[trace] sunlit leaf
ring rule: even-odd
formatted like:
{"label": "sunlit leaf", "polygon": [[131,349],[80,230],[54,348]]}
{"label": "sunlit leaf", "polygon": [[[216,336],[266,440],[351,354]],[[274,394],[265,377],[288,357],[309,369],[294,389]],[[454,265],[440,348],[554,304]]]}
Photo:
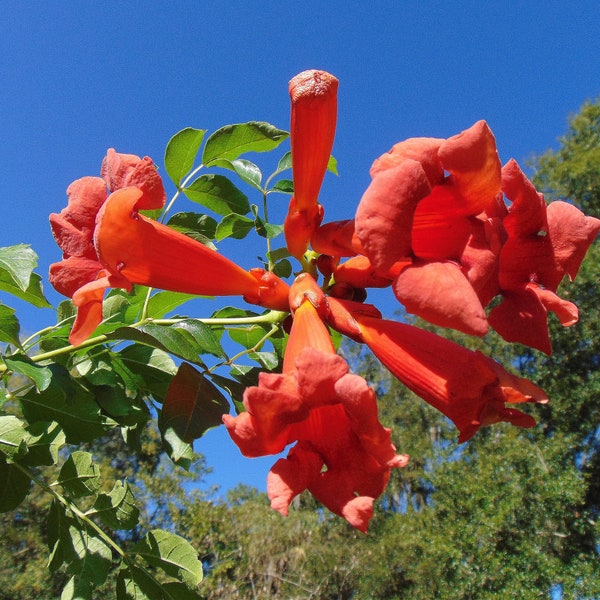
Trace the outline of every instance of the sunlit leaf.
{"label": "sunlit leaf", "polygon": [[248,213],[249,209],[248,197],[242,192],[228,179],[225,176],[216,174],[208,174],[200,176],[196,179],[187,187],[184,190],[185,195],[191,200],[199,204],[220,215],[226,215],[233,212],[242,215]]}
{"label": "sunlit leaf", "polygon": [[251,348],[257,345],[266,333],[265,329],[258,325],[254,324],[252,325],[242,325],[228,328],[228,333],[231,339],[245,348]]}
{"label": "sunlit leaf", "polygon": [[278,163],[277,168],[275,173],[279,173],[292,168],[291,151],[287,151],[281,158]]}
{"label": "sunlit leaf", "polygon": [[0,303],[0,342],[4,342],[20,348],[20,337],[19,339],[20,327],[19,322],[13,309]]}
{"label": "sunlit leaf", "polygon": [[208,429],[222,424],[221,416],[229,411],[229,403],[219,390],[201,373],[186,363],[182,363],[176,375],[171,382],[159,419],[159,428],[164,431],[169,428],[173,429],[184,442],[190,442],[201,437]]}
{"label": "sunlit leaf", "polygon": [[327,170],[332,173],[336,175],[336,176],[339,175],[337,167],[337,160],[332,156],[330,156],[328,161]]}
{"label": "sunlit leaf", "polygon": [[61,468],[57,481],[67,493],[75,497],[79,497],[93,495],[97,493],[100,487],[100,471],[97,465],[93,463],[93,458],[90,453],[81,451],[75,451],[70,455]]}
{"label": "sunlit leaf", "polygon": [[5,355],[4,362],[9,370],[23,375],[33,382],[39,392],[46,389],[50,384],[52,376],[51,370],[45,366],[41,366],[35,363],[27,356],[23,354],[16,354],[9,357]]}
{"label": "sunlit leaf", "polygon": [[15,416],[11,415],[2,415],[0,418],[0,452],[9,459],[13,459],[27,452],[27,447],[24,439],[26,435],[25,423]]}
{"label": "sunlit leaf", "polygon": [[254,223],[258,234],[259,235],[268,239],[271,239],[276,237],[282,233],[284,229],[282,225],[275,225],[264,221],[259,217],[257,216]]}
{"label": "sunlit leaf", "polygon": [[225,168],[234,171],[242,180],[261,192],[262,190],[261,186],[262,178],[262,173],[259,167],[254,163],[245,159],[237,159],[233,160],[223,159],[217,159],[212,162],[211,166]]}
{"label": "sunlit leaf", "polygon": [[189,586],[197,586],[202,579],[202,566],[197,554],[189,542],[177,535],[161,530],[156,529],[151,531],[131,549],[131,553],[140,557],[150,565],[160,568],[167,574],[184,582]]}
{"label": "sunlit leaf", "polygon": [[35,273],[31,273],[28,285],[23,289],[15,282],[8,271],[0,268],[0,291],[4,291],[29,303],[39,308],[51,308],[52,306],[47,300],[44,295],[40,276]]}
{"label": "sunlit leaf", "polygon": [[289,137],[289,133],[279,129],[268,123],[254,121],[245,123],[229,125],[222,128],[213,133],[208,139],[205,146],[202,161],[206,165],[210,165],[215,159],[225,159],[234,160],[244,153],[253,151],[260,152],[272,150]]}
{"label": "sunlit leaf", "polygon": [[23,244],[0,248],[0,270],[5,271],[20,290],[24,292],[29,287],[30,277],[34,268],[37,266],[38,258],[37,254],[33,251],[29,245]]}
{"label": "sunlit leaf", "polygon": [[186,442],[183,441],[172,428],[167,428],[161,432],[162,440],[166,452],[173,463],[186,470],[189,470],[195,457],[192,443]]}
{"label": "sunlit leaf", "polygon": [[215,239],[218,241],[231,237],[235,239],[244,239],[250,231],[254,228],[254,221],[247,217],[232,213],[223,218],[221,222],[218,224],[215,235]]}
{"label": "sunlit leaf", "polygon": [[168,142],[165,152],[164,162],[167,173],[173,182],[178,186],[186,174],[192,169],[195,159],[203,140],[204,135],[206,131],[187,127],[175,134]]}
{"label": "sunlit leaf", "polygon": [[279,362],[277,354],[273,352],[250,352],[248,355],[249,358],[258,362],[265,368],[269,370],[274,370],[278,366]]}

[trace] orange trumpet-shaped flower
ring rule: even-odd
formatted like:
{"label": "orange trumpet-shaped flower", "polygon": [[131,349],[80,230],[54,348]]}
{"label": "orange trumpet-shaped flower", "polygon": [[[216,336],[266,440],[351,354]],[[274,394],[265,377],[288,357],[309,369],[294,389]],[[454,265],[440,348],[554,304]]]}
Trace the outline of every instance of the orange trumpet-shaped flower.
{"label": "orange trumpet-shaped flower", "polygon": [[281,452],[290,443],[297,442],[286,458],[277,461],[268,476],[268,493],[273,508],[287,516],[290,501],[306,488],[329,509],[345,518],[357,529],[366,531],[372,512],[373,501],[385,490],[391,468],[404,466],[409,458],[404,455],[397,455],[390,440],[391,430],[382,427],[378,419],[375,393],[361,377],[349,373],[348,364],[335,353],[330,334],[322,321],[328,310],[324,295],[308,274],[302,274],[293,285],[290,294],[290,305],[294,311],[294,318],[287,347],[282,375],[261,373],[258,386],[247,389],[244,395],[245,412],[236,417],[227,415],[222,418],[230,434],[245,456],[256,456]]}
{"label": "orange trumpet-shaped flower", "polygon": [[319,225],[323,216],[322,208],[318,204],[318,196],[327,167],[333,145],[337,116],[337,96],[338,80],[326,71],[310,70],[301,73],[290,81],[289,88],[291,103],[291,121],[290,134],[294,193],[284,225],[288,251],[299,259],[306,251],[311,234]]}
{"label": "orange trumpet-shaped flower", "polygon": [[[438,325],[455,328],[470,334],[484,335],[489,327],[483,307],[499,290],[491,284],[488,266],[493,271],[496,260],[492,220],[505,213],[501,200],[500,164],[493,135],[484,121],[480,121],[468,129],[448,139],[416,138],[397,144],[390,152],[376,160],[371,170],[373,180],[360,202],[355,219],[356,234],[367,256],[381,276],[394,275],[393,290],[406,309]],[[486,262],[486,270],[478,269],[481,260]]]}
{"label": "orange trumpet-shaped flower", "polygon": [[508,214],[503,221],[508,238],[502,248],[499,258],[499,284],[503,298],[502,302],[492,309],[489,316],[490,323],[507,341],[523,343],[550,354],[551,348],[547,324],[547,312],[554,312],[565,327],[578,321],[578,310],[574,304],[560,298],[556,293],[558,286],[566,274],[574,280],[585,254],[600,230],[600,219],[586,216],[573,205],[558,201],[546,205],[542,194],[538,193],[513,159],[502,170],[503,191],[512,202]]}
{"label": "orange trumpet-shaped flower", "polygon": [[357,312],[354,316],[362,340],[391,372],[410,389],[453,421],[460,431],[459,442],[467,441],[483,426],[504,421],[523,427],[535,426],[534,418],[516,409],[506,407],[506,403],[536,402],[545,403],[548,399],[542,390],[527,380],[513,375],[504,370],[502,366],[479,352],[472,351],[432,333],[407,324],[379,319]]}
{"label": "orange trumpet-shaped flower", "polygon": [[[85,340],[102,320],[102,303],[105,288],[120,287],[129,290],[135,284],[200,295],[241,295],[249,302],[277,310],[288,310],[288,286],[276,276],[261,269],[246,271],[215,251],[184,235],[139,214],[140,209],[159,208],[164,202],[164,192],[155,180],[156,170],[148,167],[148,161],[109,151],[102,168],[103,178],[84,178],[73,183],[68,189],[69,205],[61,213],[50,217],[53,232],[64,253],[64,259],[50,267],[50,280],[57,290],[72,297],[78,312],[69,340],[76,345]],[[110,188],[133,181],[141,186],[118,189],[107,197],[106,185]]]}

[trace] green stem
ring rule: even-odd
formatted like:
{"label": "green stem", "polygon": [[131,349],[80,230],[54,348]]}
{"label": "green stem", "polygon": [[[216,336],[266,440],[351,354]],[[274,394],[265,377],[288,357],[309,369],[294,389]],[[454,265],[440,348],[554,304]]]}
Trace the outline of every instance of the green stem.
{"label": "green stem", "polygon": [[26,468],[16,462],[10,463],[27,476],[33,482],[45,491],[50,494],[73,513],[79,520],[83,522],[92,529],[113,549],[123,558],[125,558],[125,552],[92,520],[61,494],[43,481],[38,478]]}
{"label": "green stem", "polygon": [[[288,313],[272,310],[262,315],[247,317],[217,318],[213,318],[195,319],[207,325],[221,326],[246,324],[267,323],[275,324],[281,322]],[[77,346],[69,345],[31,357],[31,362],[38,363],[79,350],[107,342],[110,338],[106,335],[100,335],[88,339]],[[188,319],[151,319],[147,318],[131,325],[134,329],[146,324],[153,323],[159,325],[174,325]],[[0,376],[7,371],[6,365],[0,363]]]}

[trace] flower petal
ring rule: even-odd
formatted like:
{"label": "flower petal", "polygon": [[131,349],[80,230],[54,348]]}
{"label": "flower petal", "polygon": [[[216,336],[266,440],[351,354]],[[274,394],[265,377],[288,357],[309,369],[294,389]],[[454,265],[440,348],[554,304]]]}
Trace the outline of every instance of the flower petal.
{"label": "flower petal", "polygon": [[377,174],[363,195],[357,210],[355,220],[355,230],[366,255],[377,270],[384,274],[399,260],[412,256],[412,230],[414,213],[418,203],[431,192],[431,188],[426,174],[419,162],[408,159],[399,165],[385,170]]}
{"label": "flower petal", "polygon": [[447,139],[440,147],[439,156],[445,170],[449,171],[451,183],[457,188],[464,201],[464,214],[475,215],[485,211],[488,216],[494,216],[498,208],[498,195],[501,190],[501,167],[493,134],[485,121],[481,120],[468,129]]}
{"label": "flower petal", "polygon": [[415,262],[402,270],[393,283],[393,292],[409,313],[415,314],[438,326],[450,327],[471,335],[484,336],[488,330],[487,318],[475,291],[457,264],[450,262]]}

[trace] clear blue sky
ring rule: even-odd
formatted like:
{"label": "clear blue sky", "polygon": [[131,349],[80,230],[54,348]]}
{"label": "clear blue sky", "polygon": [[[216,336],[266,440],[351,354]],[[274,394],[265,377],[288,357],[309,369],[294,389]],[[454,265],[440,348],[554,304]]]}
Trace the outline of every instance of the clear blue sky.
{"label": "clear blue sky", "polygon": [[[41,258],[39,271],[44,277],[49,264],[61,258],[48,228],[48,214],[65,206],[65,188],[74,178],[96,174],[107,147],[151,157],[160,165],[169,136],[186,126],[212,130],[229,123],[261,119],[287,129],[289,120],[288,79],[306,68],[322,68],[340,78],[338,131],[333,152],[339,163],[340,177],[329,176],[322,192],[327,218],[349,218],[369,180],[367,171],[373,159],[403,138],[415,136],[447,137],[461,131],[480,118],[486,119],[495,133],[502,162],[512,157],[522,162],[554,145],[566,127],[566,118],[586,100],[600,96],[600,8],[597,1],[393,1],[365,3],[352,0],[287,2],[118,1],[88,2],[4,0],[0,12],[0,158],[1,246],[30,242]],[[209,481],[227,487],[240,481],[263,487],[271,459],[251,461],[242,458],[219,432],[196,444],[216,471]],[[22,326],[30,331],[54,322],[52,311],[32,311],[18,304]],[[49,299],[56,304],[61,298],[47,285]]]}

